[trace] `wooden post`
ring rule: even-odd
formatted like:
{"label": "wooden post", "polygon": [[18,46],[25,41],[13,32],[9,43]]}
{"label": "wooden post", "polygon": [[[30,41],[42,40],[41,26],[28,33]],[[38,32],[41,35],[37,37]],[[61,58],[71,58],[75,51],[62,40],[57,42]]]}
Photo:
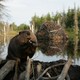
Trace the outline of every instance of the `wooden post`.
{"label": "wooden post", "polygon": [[19,77],[18,72],[18,68],[19,68],[18,64],[20,63],[20,59],[18,58],[17,58],[15,66],[15,73],[13,79],[14,80],[18,80]]}
{"label": "wooden post", "polygon": [[25,80],[30,80],[30,74],[31,64],[31,60],[28,55],[27,60],[27,64],[26,71]]}
{"label": "wooden post", "polygon": [[65,65],[60,75],[57,80],[64,80],[66,76],[70,66],[71,66],[72,62],[72,61],[71,57]]}
{"label": "wooden post", "polygon": [[41,70],[42,66],[39,62],[37,66],[37,70],[38,78],[40,76],[41,72]]}

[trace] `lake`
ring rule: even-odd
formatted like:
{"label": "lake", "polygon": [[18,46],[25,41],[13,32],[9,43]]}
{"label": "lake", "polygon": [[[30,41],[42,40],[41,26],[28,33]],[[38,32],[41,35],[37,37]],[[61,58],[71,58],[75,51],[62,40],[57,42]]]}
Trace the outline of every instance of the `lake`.
{"label": "lake", "polygon": [[[42,47],[40,47],[37,49],[35,54],[32,59],[35,60],[37,60],[45,62],[49,62],[58,60],[62,59],[66,60],[70,57],[72,57],[73,63],[73,64],[77,65],[75,64],[80,65],[80,41],[79,40],[75,38],[75,40],[71,39],[68,40],[68,41],[64,43],[62,42],[55,45],[52,45],[54,44],[49,41],[50,42],[45,42],[50,44],[46,45],[48,44],[43,44]],[[9,37],[4,38],[1,40],[0,41],[0,60],[2,60],[6,59],[8,46],[9,42],[12,37],[7,36]]]}

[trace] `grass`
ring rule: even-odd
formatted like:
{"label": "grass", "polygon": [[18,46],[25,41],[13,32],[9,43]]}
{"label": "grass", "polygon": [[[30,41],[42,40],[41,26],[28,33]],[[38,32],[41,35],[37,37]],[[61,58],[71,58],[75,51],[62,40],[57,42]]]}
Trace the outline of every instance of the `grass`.
{"label": "grass", "polygon": [[16,31],[10,31],[6,34],[9,35],[15,35],[19,33]]}

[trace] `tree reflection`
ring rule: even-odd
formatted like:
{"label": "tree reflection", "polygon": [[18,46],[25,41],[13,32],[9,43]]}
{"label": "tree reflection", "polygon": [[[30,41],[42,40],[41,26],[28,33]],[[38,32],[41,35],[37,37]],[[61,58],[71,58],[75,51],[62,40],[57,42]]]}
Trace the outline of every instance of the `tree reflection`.
{"label": "tree reflection", "polygon": [[39,43],[39,48],[41,49],[42,53],[48,55],[46,56],[51,56],[58,53],[64,53],[66,49],[67,45],[67,41],[63,42],[65,41],[58,42],[56,43],[55,44],[53,40],[46,40],[45,43],[42,39]]}
{"label": "tree reflection", "polygon": [[52,56],[56,55],[60,56],[60,55],[64,57],[65,56],[69,57],[67,58],[72,57],[72,58],[75,62],[75,59],[80,59],[80,42],[77,37],[76,39],[75,37],[75,41],[72,39],[67,40],[69,41],[62,41],[58,43],[55,43],[51,40],[46,40],[45,43],[42,39],[39,43],[39,48],[42,52],[44,54],[48,56]]}

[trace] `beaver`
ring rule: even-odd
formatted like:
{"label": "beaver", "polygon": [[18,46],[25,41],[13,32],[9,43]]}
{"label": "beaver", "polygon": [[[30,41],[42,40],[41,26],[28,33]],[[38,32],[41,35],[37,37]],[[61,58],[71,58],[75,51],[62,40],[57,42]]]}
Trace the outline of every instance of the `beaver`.
{"label": "beaver", "polygon": [[17,58],[21,60],[22,59],[26,60],[26,59],[28,55],[31,59],[32,58],[36,50],[37,44],[37,39],[35,35],[36,34],[33,34],[31,30],[23,30],[25,31],[20,31],[18,35],[14,36],[10,41],[8,48],[8,54],[6,58],[8,60],[16,60]]}
{"label": "beaver", "polygon": [[[8,47],[8,54],[6,58],[6,60],[15,60],[16,62],[16,64],[15,69],[13,69],[13,71],[8,74],[7,76],[8,77],[3,80],[11,80],[14,76],[14,74],[19,74],[18,75],[17,78],[18,80],[19,76],[25,69],[27,58],[28,55],[31,59],[35,53],[37,45],[37,39],[35,35],[36,34],[33,34],[31,30],[22,30],[24,31],[20,31],[19,34],[18,34],[11,39]],[[16,73],[16,69],[15,71],[16,68],[17,69],[17,73]],[[19,67],[16,67],[17,66]]]}

